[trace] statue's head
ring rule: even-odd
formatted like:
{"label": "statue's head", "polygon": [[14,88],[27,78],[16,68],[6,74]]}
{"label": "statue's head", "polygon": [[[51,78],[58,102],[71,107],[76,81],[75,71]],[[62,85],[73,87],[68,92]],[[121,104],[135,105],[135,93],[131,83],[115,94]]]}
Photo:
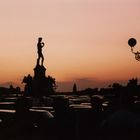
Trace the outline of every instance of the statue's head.
{"label": "statue's head", "polygon": [[38,40],[38,42],[41,42],[42,41],[42,37],[39,37]]}

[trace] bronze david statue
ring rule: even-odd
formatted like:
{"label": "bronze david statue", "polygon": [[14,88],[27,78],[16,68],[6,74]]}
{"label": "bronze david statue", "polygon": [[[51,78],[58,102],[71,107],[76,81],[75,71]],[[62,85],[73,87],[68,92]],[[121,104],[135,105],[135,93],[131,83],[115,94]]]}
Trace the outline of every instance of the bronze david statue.
{"label": "bronze david statue", "polygon": [[38,54],[37,65],[40,65],[40,60],[41,62],[42,67],[43,66],[44,58],[42,51],[42,49],[44,46],[45,45],[43,41],[42,43],[42,38],[40,37],[38,38],[37,49],[38,51],[37,52]]}

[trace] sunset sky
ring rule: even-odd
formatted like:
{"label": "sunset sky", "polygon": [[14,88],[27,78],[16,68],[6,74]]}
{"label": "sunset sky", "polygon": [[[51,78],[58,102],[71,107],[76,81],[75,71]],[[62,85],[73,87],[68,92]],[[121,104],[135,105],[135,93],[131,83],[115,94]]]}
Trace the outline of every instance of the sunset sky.
{"label": "sunset sky", "polygon": [[79,89],[90,87],[94,88],[102,83],[107,83],[110,81],[123,81],[128,80],[134,77],[140,77],[140,62],[136,61],[133,54],[131,53],[130,48],[127,43],[128,39],[132,37],[136,38],[138,43],[135,50],[140,50],[140,0],[10,0],[0,0],[0,83],[4,83],[10,81],[17,83],[21,83],[23,77],[30,73],[33,77],[33,69],[36,65],[37,53],[37,38],[41,36],[46,45],[43,49],[45,60],[44,64],[47,69],[47,74],[55,77],[57,82],[59,82],[59,90],[70,90],[72,83],[76,82]]}

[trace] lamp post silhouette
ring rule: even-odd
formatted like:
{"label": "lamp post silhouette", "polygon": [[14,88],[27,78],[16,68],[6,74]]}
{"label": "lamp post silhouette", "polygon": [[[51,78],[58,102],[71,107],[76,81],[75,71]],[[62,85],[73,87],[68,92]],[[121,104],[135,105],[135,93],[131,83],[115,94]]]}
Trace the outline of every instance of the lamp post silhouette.
{"label": "lamp post silhouette", "polygon": [[138,61],[140,61],[140,52],[139,51],[135,52],[134,51],[134,47],[137,43],[137,40],[135,38],[131,38],[128,40],[128,44],[131,48],[131,52],[135,55],[135,59]]}

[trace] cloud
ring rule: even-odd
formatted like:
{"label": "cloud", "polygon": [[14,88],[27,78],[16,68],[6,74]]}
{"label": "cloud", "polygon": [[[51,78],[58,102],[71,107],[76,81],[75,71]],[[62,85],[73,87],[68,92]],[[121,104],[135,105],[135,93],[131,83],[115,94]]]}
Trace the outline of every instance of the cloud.
{"label": "cloud", "polygon": [[17,84],[11,81],[9,81],[7,82],[2,83],[1,82],[0,87],[4,87],[9,88],[11,86],[9,85],[17,86]]}
{"label": "cloud", "polygon": [[11,84],[13,87],[15,87],[19,86],[21,89],[22,91],[24,89],[24,85],[22,84],[17,83],[10,81],[6,81],[8,82],[0,83],[0,87],[2,87],[9,88]]}

